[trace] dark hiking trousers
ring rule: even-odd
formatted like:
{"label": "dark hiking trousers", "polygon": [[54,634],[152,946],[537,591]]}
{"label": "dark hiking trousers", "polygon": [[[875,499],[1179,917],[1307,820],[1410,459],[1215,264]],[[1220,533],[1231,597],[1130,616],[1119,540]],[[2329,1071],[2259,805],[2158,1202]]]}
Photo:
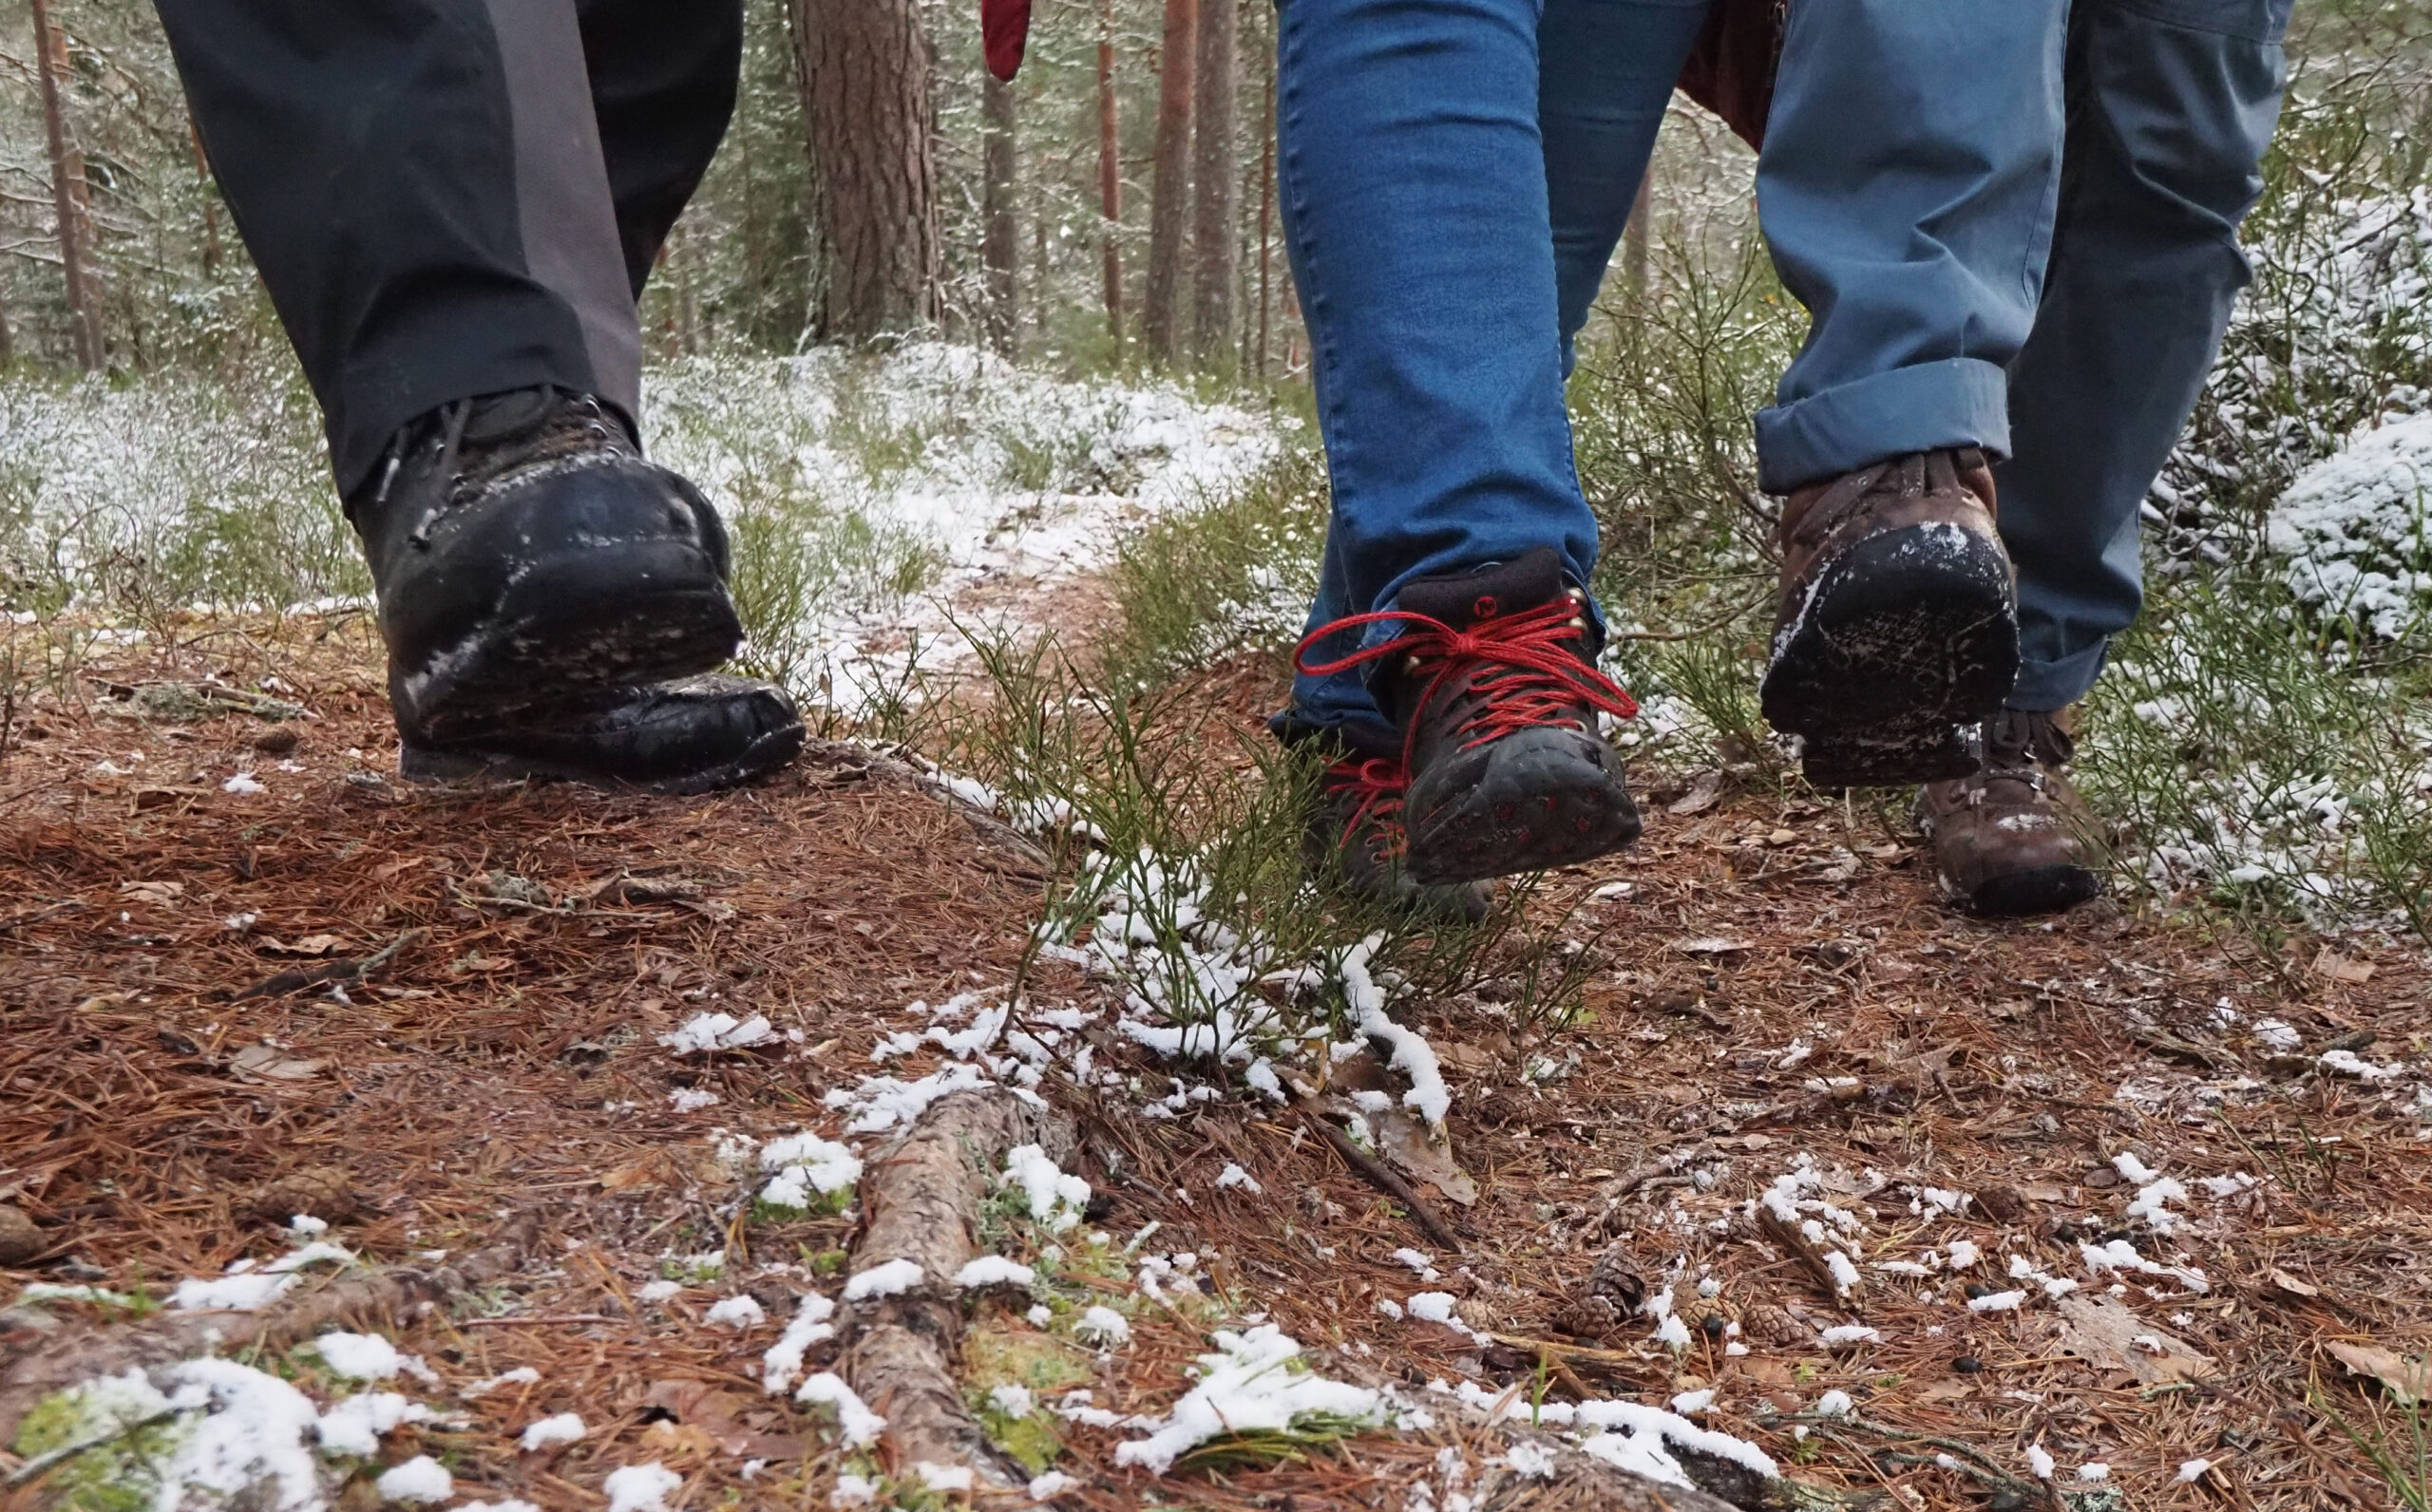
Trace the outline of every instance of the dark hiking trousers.
{"label": "dark hiking trousers", "polygon": [[742,0],[157,0],[211,165],[323,409],[338,488],[351,499],[370,477],[396,429],[450,400],[545,384],[596,395],[637,420],[640,346],[636,302],[663,240],[710,163],[732,110],[741,57]]}

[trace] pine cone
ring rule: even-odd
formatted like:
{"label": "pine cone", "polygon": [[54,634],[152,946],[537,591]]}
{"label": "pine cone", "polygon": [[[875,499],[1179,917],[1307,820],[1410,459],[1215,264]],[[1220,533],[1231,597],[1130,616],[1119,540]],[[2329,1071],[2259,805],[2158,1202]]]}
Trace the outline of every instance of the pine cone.
{"label": "pine cone", "polygon": [[353,1189],[350,1174],[339,1166],[306,1166],[269,1181],[254,1190],[238,1205],[238,1215],[252,1221],[285,1226],[294,1216],[307,1215],[330,1221],[342,1221],[359,1215],[366,1205]]}
{"label": "pine cone", "polygon": [[0,1265],[11,1266],[25,1263],[48,1247],[45,1236],[29,1217],[19,1208],[9,1205],[0,1205]]}
{"label": "pine cone", "polygon": [[1616,1245],[1599,1258],[1571,1305],[1556,1317],[1554,1326],[1574,1336],[1599,1340],[1619,1330],[1643,1302],[1645,1293],[1645,1280],[1624,1250]]}

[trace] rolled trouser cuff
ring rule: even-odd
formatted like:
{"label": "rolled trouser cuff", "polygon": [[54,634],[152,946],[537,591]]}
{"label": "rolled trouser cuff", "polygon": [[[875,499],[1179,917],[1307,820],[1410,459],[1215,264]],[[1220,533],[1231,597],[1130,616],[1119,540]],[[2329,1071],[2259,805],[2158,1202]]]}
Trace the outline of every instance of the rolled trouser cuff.
{"label": "rolled trouser cuff", "polygon": [[1960,358],[1901,368],[1838,386],[1806,399],[1758,411],[1755,423],[1761,488],[1779,495],[1897,456],[1947,447],[1978,446],[1999,459],[2008,456],[2007,376],[2003,367],[1978,359]]}
{"label": "rolled trouser cuff", "polygon": [[2110,643],[2104,640],[2058,661],[2024,660],[2005,707],[2024,711],[2054,711],[2078,703],[2089,693],[2106,662]]}

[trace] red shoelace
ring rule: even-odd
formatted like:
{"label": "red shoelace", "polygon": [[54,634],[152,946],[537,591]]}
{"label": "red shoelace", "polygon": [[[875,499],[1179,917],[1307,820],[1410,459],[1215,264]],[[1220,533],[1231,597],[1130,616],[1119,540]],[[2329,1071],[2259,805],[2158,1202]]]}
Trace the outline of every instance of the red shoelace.
{"label": "red shoelace", "polygon": [[1400,820],[1407,779],[1403,764],[1394,759],[1353,755],[1339,760],[1329,765],[1322,777],[1324,794],[1329,798],[1357,798],[1342,830],[1341,842],[1346,849],[1362,825],[1374,822],[1379,834],[1379,853],[1386,858],[1398,858],[1406,847],[1407,836]]}
{"label": "red shoelace", "polygon": [[[1618,683],[1579,658],[1569,646],[1584,633],[1579,606],[1567,595],[1516,614],[1484,616],[1465,632],[1413,611],[1387,611],[1346,616],[1307,634],[1295,651],[1294,666],[1302,674],[1322,677],[1394,657],[1410,657],[1414,673],[1430,673],[1416,706],[1406,713],[1405,768],[1421,713],[1447,681],[1470,662],[1490,664],[1470,685],[1481,697],[1478,708],[1454,729],[1465,750],[1524,729],[1574,723],[1578,702],[1624,720],[1635,716],[1639,706]],[[1324,663],[1307,659],[1312,647],[1336,633],[1374,624],[1400,624],[1411,628],[1397,637]]]}

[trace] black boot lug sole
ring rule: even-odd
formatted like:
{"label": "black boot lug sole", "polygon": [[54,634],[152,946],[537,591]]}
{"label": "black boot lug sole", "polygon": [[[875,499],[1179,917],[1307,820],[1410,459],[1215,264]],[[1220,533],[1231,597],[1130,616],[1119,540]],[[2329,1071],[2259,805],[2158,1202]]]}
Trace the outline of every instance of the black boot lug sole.
{"label": "black boot lug sole", "polygon": [[[1421,808],[1423,784],[1415,784],[1408,817],[1410,835],[1406,864],[1415,879],[1427,884],[1462,882],[1550,870],[1588,861],[1631,844],[1641,833],[1641,819],[1619,773],[1579,752],[1557,747],[1517,747],[1500,752],[1473,786]],[[1526,741],[1526,735],[1506,737],[1507,742]]]}
{"label": "black boot lug sole", "polygon": [[1830,566],[1767,670],[1760,689],[1761,710],[1776,729],[1803,736],[1805,776],[1817,787],[1900,785],[1966,776],[1975,765],[1957,731],[1996,712],[2015,683],[2020,659],[2014,589],[2007,561],[1993,541],[1948,525],[1921,525],[1884,533],[1861,541]]}

